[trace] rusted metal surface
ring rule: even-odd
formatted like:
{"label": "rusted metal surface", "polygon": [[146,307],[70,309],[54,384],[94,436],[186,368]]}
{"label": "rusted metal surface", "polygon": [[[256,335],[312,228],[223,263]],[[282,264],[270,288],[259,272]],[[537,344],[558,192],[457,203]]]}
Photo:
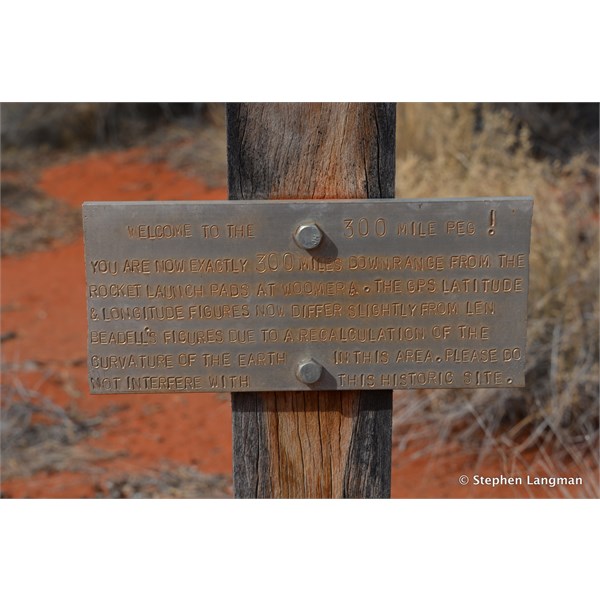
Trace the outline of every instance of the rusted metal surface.
{"label": "rusted metal surface", "polygon": [[445,387],[507,387],[524,385],[529,250],[532,198],[475,198],[469,199],[321,201],[153,202],[85,203],[84,214],[89,333],[88,338],[90,387],[94,393],[436,388]]}

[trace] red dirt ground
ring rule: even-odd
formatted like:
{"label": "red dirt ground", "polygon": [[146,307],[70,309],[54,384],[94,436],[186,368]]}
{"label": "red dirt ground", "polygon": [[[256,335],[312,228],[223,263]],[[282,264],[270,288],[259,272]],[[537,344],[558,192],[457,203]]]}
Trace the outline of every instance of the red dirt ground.
{"label": "red dirt ground", "polygon": [[[20,365],[17,375],[26,387],[33,386],[63,407],[74,406],[85,415],[94,415],[109,408],[115,409],[104,421],[97,437],[87,438],[79,443],[114,454],[96,463],[97,468],[80,471],[39,471],[28,477],[16,477],[3,481],[3,495],[15,498],[93,498],[109,477],[155,470],[165,461],[172,465],[191,465],[205,473],[231,476],[231,414],[228,394],[92,395],[88,393],[86,367],[86,319],[83,244],[80,236],[75,242],[2,260],[2,332],[14,332],[17,336],[3,344],[3,363]],[[208,189],[200,180],[192,179],[170,169],[164,162],[145,162],[145,151],[139,148],[128,151],[92,154],[69,163],[51,167],[42,172],[38,186],[47,195],[76,207],[89,200],[155,200],[226,199],[227,189]],[[477,457],[448,447],[436,461],[429,457],[415,460],[407,453],[393,452],[392,497],[404,498],[529,497],[531,490],[512,487],[491,488],[459,485],[458,478],[462,473],[473,475]],[[477,473],[493,476],[508,473],[497,457],[477,467]],[[8,212],[2,226],[11,226],[17,217]],[[533,490],[534,495],[547,496],[546,492]],[[28,370],[22,364],[34,366]]]}

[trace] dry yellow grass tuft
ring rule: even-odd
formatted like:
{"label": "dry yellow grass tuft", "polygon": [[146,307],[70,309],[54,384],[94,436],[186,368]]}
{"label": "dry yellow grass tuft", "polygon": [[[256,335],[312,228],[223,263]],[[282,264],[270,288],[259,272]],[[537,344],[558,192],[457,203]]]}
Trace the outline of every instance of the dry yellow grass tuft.
{"label": "dry yellow grass tuft", "polygon": [[542,447],[580,462],[591,456],[598,465],[598,439],[599,325],[598,170],[597,157],[581,154],[573,156],[568,163],[534,158],[529,130],[517,123],[509,111],[471,104],[401,104],[398,109],[396,196],[401,197],[505,196],[532,195],[535,201],[532,234],[528,328],[527,387],[522,390],[437,391],[419,394],[399,394],[397,413],[399,422],[422,426],[427,423],[445,437],[453,430],[466,442],[484,439],[484,447],[502,447],[513,452]]}

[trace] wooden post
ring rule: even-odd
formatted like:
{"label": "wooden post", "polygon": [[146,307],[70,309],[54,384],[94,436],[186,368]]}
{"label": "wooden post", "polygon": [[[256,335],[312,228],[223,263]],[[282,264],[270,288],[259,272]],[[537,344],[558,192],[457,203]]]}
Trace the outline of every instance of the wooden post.
{"label": "wooden post", "polygon": [[[392,390],[361,391],[232,393],[233,449],[233,472],[235,496],[239,498],[386,498],[390,497],[391,473]],[[229,104],[227,108],[228,136],[228,178],[230,199],[330,199],[393,198],[395,190],[395,106],[391,104],[323,104],[280,103],[276,104]]]}

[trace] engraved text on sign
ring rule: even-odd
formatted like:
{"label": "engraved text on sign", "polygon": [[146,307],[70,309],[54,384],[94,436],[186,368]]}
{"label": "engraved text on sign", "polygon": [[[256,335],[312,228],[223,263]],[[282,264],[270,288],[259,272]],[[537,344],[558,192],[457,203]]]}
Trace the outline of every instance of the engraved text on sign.
{"label": "engraved text on sign", "polygon": [[84,204],[90,388],[95,393],[122,393],[328,389],[375,389],[501,387],[524,385],[529,250],[532,203],[531,198],[487,198],[481,199],[237,202],[101,202]]}

